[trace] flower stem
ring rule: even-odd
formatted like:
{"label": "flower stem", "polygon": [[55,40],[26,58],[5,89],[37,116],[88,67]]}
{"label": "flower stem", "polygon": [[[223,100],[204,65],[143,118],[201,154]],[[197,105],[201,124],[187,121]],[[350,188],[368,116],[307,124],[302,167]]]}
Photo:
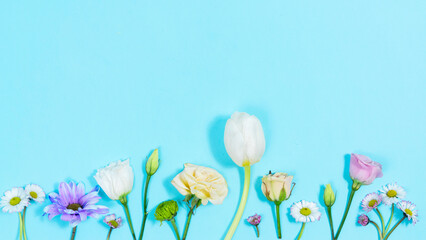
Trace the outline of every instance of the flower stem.
{"label": "flower stem", "polygon": [[385,228],[384,221],[383,217],[378,208],[374,209],[376,210],[376,212],[378,215],[381,221],[382,230],[380,235],[383,237],[385,234]]}
{"label": "flower stem", "polygon": [[192,208],[191,206],[189,213],[188,213],[186,222],[183,235],[182,240],[185,240],[187,235],[190,223],[193,213],[194,209],[197,206],[193,206]]}
{"label": "flower stem", "polygon": [[25,224],[25,220],[27,207],[24,207],[23,213],[22,216],[22,230],[24,238],[24,240],[27,240],[26,231]]}
{"label": "flower stem", "polygon": [[384,233],[384,235],[386,235],[388,231],[392,221],[394,214],[394,209],[395,205],[393,202],[392,206],[391,215],[386,226]]}
{"label": "flower stem", "polygon": [[225,240],[231,240],[238,226],[244,211],[248,196],[249,191],[250,179],[250,166],[244,166],[245,177],[244,184],[243,192],[241,197],[240,204],[237,211],[236,215],[235,215],[232,223],[225,237]]}
{"label": "flower stem", "polygon": [[335,237],[334,239],[337,240],[339,236],[346,219],[347,216],[353,199],[355,192],[359,189],[361,185],[358,182],[354,181],[354,183],[353,183],[349,198],[348,197],[348,202],[347,202],[345,211],[343,217],[341,221]]}
{"label": "flower stem", "polygon": [[133,226],[130,214],[128,207],[127,197],[122,197],[124,198],[120,199],[121,204],[122,204],[125,211],[126,216],[131,233],[134,240],[136,240],[136,237]]}
{"label": "flower stem", "polygon": [[72,230],[71,240],[74,240],[75,238],[77,227],[76,225]]}
{"label": "flower stem", "polygon": [[283,238],[282,237],[281,231],[280,216],[280,206],[281,202],[274,204],[276,205],[276,209],[277,223],[277,234],[279,239]]}
{"label": "flower stem", "polygon": [[305,228],[306,223],[304,222],[302,225],[301,229],[298,235],[297,240],[300,240]]}
{"label": "flower stem", "polygon": [[176,225],[175,219],[174,218],[170,220],[171,223],[173,227],[174,231],[176,235],[176,239],[179,240],[180,240],[180,237],[178,229]]}
{"label": "flower stem", "polygon": [[145,185],[144,192],[143,209],[143,217],[141,229],[140,231],[139,240],[142,240],[143,238],[144,231],[146,222],[148,216],[147,207],[147,193],[150,180],[151,176],[152,175],[148,174]]}
{"label": "flower stem", "polygon": [[387,240],[392,233],[396,228],[406,217],[405,213],[403,218],[401,218],[401,220],[397,223],[395,224],[384,239],[385,240]]}
{"label": "flower stem", "polygon": [[383,238],[383,235],[382,237],[380,229],[378,225],[378,224],[373,221],[370,221],[370,223],[372,223],[375,227],[377,230],[378,234],[380,238],[380,240],[384,239]]}
{"label": "flower stem", "polygon": [[257,231],[257,238],[259,238],[260,234],[259,229],[257,224],[255,227]]}
{"label": "flower stem", "polygon": [[20,212],[18,214],[20,223],[19,228],[19,240],[22,240],[22,216]]}
{"label": "flower stem", "polygon": [[331,235],[331,239],[334,240],[334,230],[332,217],[331,206],[329,207],[327,207],[327,213],[330,227]]}
{"label": "flower stem", "polygon": [[113,229],[114,228],[110,227],[107,237],[107,240],[109,240]]}

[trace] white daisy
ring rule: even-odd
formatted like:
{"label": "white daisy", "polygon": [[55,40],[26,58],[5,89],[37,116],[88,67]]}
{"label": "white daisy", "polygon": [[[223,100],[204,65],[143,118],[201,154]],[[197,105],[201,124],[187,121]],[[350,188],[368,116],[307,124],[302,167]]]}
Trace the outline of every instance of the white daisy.
{"label": "white daisy", "polygon": [[402,200],[404,201],[398,202],[397,207],[405,214],[409,221],[411,219],[414,225],[418,220],[418,212],[416,209],[415,211],[416,205],[408,201],[406,201]]}
{"label": "white daisy", "polygon": [[321,213],[319,212],[319,208],[316,203],[303,200],[293,204],[290,210],[291,211],[291,215],[294,217],[297,222],[312,222],[317,221],[321,218]]}
{"label": "white daisy", "polygon": [[7,212],[11,213],[20,212],[24,209],[24,207],[28,206],[29,202],[29,201],[28,197],[23,188],[12,188],[12,189],[5,192],[1,199],[0,203],[0,207],[2,207],[3,212]]}
{"label": "white daisy", "polygon": [[383,203],[387,205],[390,205],[396,203],[401,199],[405,198],[406,193],[404,189],[396,183],[392,184],[388,184],[382,187],[382,189],[380,190]]}
{"label": "white daisy", "polygon": [[25,191],[28,196],[30,199],[40,203],[44,201],[45,199],[45,194],[43,190],[39,185],[33,184],[29,184],[25,187]]}
{"label": "white daisy", "polygon": [[367,194],[362,201],[362,203],[361,205],[364,211],[368,212],[372,210],[377,208],[378,205],[382,202],[382,198],[379,194],[375,193],[369,193],[371,194]]}

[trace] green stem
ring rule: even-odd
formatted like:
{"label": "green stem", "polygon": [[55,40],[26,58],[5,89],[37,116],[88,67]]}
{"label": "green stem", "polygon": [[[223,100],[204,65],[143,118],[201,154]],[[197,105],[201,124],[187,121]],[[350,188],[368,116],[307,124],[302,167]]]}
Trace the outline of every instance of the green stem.
{"label": "green stem", "polygon": [[327,207],[327,213],[330,227],[331,235],[331,239],[334,240],[334,230],[332,217],[331,206],[329,207]]}
{"label": "green stem", "polygon": [[282,237],[281,231],[280,216],[280,206],[281,202],[274,204],[276,205],[276,209],[277,223],[277,234],[279,239],[283,238]]}
{"label": "green stem", "polygon": [[127,196],[120,198],[120,203],[122,204],[125,211],[126,216],[131,233],[134,240],[136,240],[136,237],[133,226],[130,213],[128,207]]}
{"label": "green stem", "polygon": [[384,239],[385,240],[387,240],[392,233],[396,228],[406,217],[405,213],[404,216],[399,222],[395,224],[387,235]]}
{"label": "green stem", "polygon": [[257,231],[257,238],[259,238],[260,234],[259,229],[257,224],[255,227]]}
{"label": "green stem", "polygon": [[382,237],[380,229],[378,225],[378,224],[373,221],[370,221],[370,223],[372,223],[375,227],[377,230],[378,234],[380,238],[380,240],[384,239],[383,238],[383,235]]}
{"label": "green stem", "polygon": [[24,238],[24,240],[27,240],[26,229],[25,224],[25,220],[27,207],[24,207],[23,213],[22,216],[22,230]]}
{"label": "green stem", "polygon": [[346,207],[343,217],[341,221],[335,237],[334,239],[337,240],[339,236],[346,219],[352,202],[355,192],[360,188],[361,184],[356,181],[354,181]]}
{"label": "green stem", "polygon": [[232,223],[225,237],[225,240],[231,240],[238,226],[244,211],[248,196],[249,191],[250,179],[250,166],[244,166],[245,178],[243,191],[238,209],[236,215],[235,215]]}
{"label": "green stem", "polygon": [[143,217],[141,229],[140,231],[139,240],[142,240],[143,238],[144,231],[146,222],[148,216],[147,207],[147,196],[148,188],[151,176],[151,175],[148,174],[145,185],[144,192],[143,209]]}
{"label": "green stem", "polygon": [[301,229],[298,235],[297,240],[300,240],[305,228],[306,223],[304,222],[302,225]]}
{"label": "green stem", "polygon": [[107,240],[109,240],[113,229],[114,228],[110,227],[107,237]]}
{"label": "green stem", "polygon": [[72,230],[71,240],[74,240],[75,238],[77,226],[75,226]]}
{"label": "green stem", "polygon": [[175,219],[174,218],[170,220],[171,223],[173,227],[176,237],[177,240],[180,240],[180,237],[178,229],[176,225]]}
{"label": "green stem", "polygon": [[19,228],[19,239],[22,240],[22,216],[20,212],[18,213],[19,219],[19,223],[20,221]]}
{"label": "green stem", "polygon": [[374,209],[376,210],[376,212],[378,215],[381,221],[382,230],[380,235],[381,235],[382,238],[385,234],[385,226],[383,217],[378,208]]}
{"label": "green stem", "polygon": [[394,209],[395,205],[393,202],[392,206],[391,215],[386,226],[385,230],[384,235],[386,235],[388,231],[392,221],[394,214]]}
{"label": "green stem", "polygon": [[196,208],[196,205],[192,207],[191,208],[187,216],[187,218],[185,226],[183,235],[182,240],[185,240],[187,235],[191,219],[192,219],[192,215],[193,215],[194,208]]}

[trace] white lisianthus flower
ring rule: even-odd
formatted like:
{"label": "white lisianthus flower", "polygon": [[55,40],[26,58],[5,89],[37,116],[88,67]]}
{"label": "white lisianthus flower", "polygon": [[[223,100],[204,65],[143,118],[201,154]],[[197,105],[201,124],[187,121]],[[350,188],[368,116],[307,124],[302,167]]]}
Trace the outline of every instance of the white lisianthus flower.
{"label": "white lisianthus flower", "polygon": [[240,166],[250,166],[260,161],[265,151],[265,139],[263,129],[259,119],[252,115],[242,112],[235,112],[227,122],[225,127],[224,140],[226,150],[228,154],[235,163]]}
{"label": "white lisianthus flower", "polygon": [[94,177],[101,188],[107,194],[110,199],[114,200],[118,200],[122,197],[126,196],[132,191],[134,179],[134,175],[133,170],[129,163],[129,159],[110,163],[106,168],[99,169]]}
{"label": "white lisianthus flower", "polygon": [[265,175],[262,179],[262,182],[261,189],[266,198],[270,201],[277,202],[281,202],[288,199],[290,197],[292,188],[291,188],[293,177],[285,173],[283,173],[277,172],[277,173]]}
{"label": "white lisianthus flower", "polygon": [[211,168],[196,165],[187,163],[188,164],[184,164],[184,170],[175,177],[171,182],[174,187],[184,196],[192,194],[196,196],[199,200],[200,198],[202,204],[205,205],[209,202],[213,204],[221,204],[228,193],[228,188],[227,183],[223,176],[218,172]]}

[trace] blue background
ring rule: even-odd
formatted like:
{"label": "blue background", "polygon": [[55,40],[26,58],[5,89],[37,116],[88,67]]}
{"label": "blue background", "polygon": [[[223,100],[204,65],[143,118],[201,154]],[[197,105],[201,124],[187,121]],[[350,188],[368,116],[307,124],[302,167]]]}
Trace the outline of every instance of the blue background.
{"label": "blue background", "polygon": [[[384,177],[361,189],[356,196],[340,239],[376,239],[375,229],[371,226],[364,228],[355,225],[360,199],[387,183],[396,181],[407,189],[407,198],[417,204],[421,220],[425,209],[426,90],[426,1],[316,1],[193,1],[2,1],[0,9],[0,149],[2,165],[0,169],[0,192],[29,183],[38,183],[48,192],[55,191],[62,180],[84,181],[88,190],[96,185],[93,177],[95,170],[119,159],[130,157],[135,173],[134,190],[129,197],[135,228],[139,230],[141,219],[141,191],[145,158],[156,147],[160,147],[161,167],[152,180],[149,196],[149,209],[153,209],[162,200],[182,198],[169,182],[187,162],[213,167],[223,174],[229,185],[229,195],[222,205],[200,207],[191,224],[188,239],[221,239],[232,219],[240,196],[242,171],[227,156],[223,143],[223,133],[226,120],[236,110],[256,114],[263,124],[267,143],[265,156],[252,170],[252,185],[244,217],[257,213],[262,214],[261,239],[276,239],[271,207],[260,192],[260,177],[270,170],[287,172],[294,175],[297,184],[291,199],[282,206],[283,239],[294,239],[301,225],[292,221],[287,209],[293,202],[304,199],[318,202],[322,184],[331,183],[336,191],[337,201],[333,209],[336,228],[343,212],[348,190],[348,154],[352,152],[364,154],[383,164]],[[29,207],[27,229],[30,239],[68,239],[71,228],[57,218],[50,222],[41,214],[47,202]],[[78,227],[77,239],[105,239],[108,229],[98,220],[90,219]],[[174,239],[169,225],[156,222],[151,214],[147,223],[145,239]],[[18,219],[15,214],[0,213],[1,239],[17,239]],[[308,224],[303,239],[329,239],[328,223],[322,207],[323,217],[320,222]],[[426,230],[422,220],[415,226],[404,224],[396,230],[392,239],[418,239]],[[233,239],[255,239],[254,229],[242,221]],[[113,232],[112,239],[131,239],[127,225]],[[121,206],[103,197],[102,203],[123,217]],[[182,233],[187,211],[183,205],[177,217],[178,226]],[[383,207],[384,214],[389,217],[389,211]]]}

